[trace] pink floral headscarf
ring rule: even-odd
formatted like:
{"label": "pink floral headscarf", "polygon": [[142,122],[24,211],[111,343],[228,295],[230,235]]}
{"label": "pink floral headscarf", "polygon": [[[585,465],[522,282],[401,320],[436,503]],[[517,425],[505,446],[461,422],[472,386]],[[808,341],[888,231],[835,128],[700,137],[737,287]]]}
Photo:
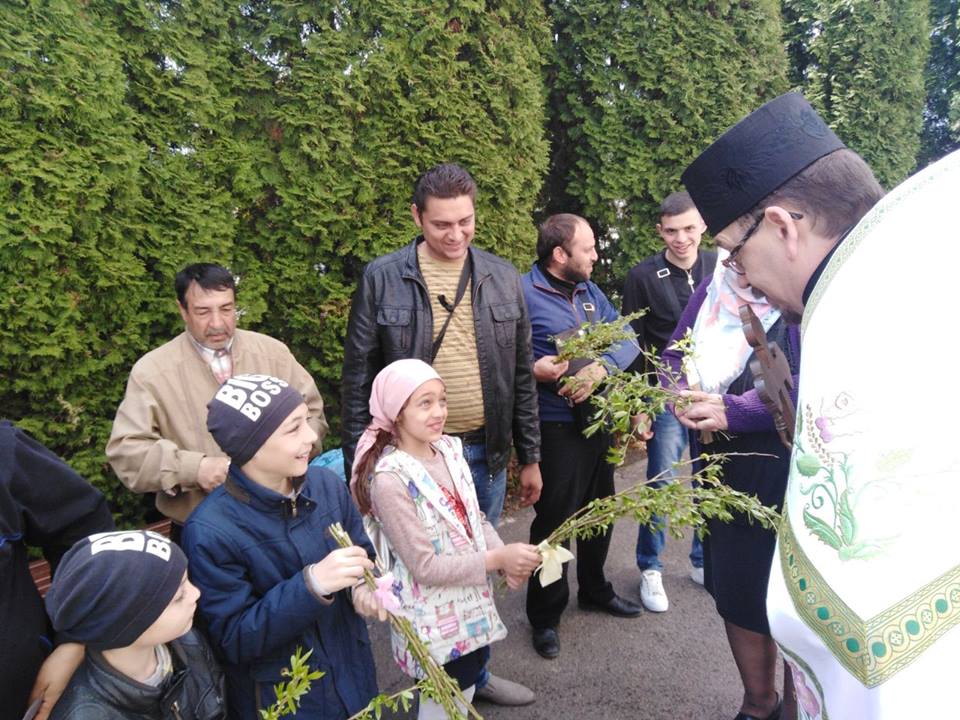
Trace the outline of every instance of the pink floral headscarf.
{"label": "pink floral headscarf", "polygon": [[358,480],[358,473],[370,448],[374,445],[379,430],[394,433],[396,420],[406,402],[415,391],[426,382],[433,379],[442,379],[430,365],[418,359],[404,359],[393,362],[378,373],[372,385],[369,407],[371,421],[361,436],[358,442],[351,471],[350,485],[352,490]]}

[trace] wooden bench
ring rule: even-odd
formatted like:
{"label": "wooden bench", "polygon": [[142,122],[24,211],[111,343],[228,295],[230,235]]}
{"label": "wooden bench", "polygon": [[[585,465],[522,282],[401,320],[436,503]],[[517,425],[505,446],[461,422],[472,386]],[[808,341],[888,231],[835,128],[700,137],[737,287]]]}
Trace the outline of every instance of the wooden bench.
{"label": "wooden bench", "polygon": [[[43,559],[32,561],[29,566],[32,578],[41,596],[44,597],[49,589],[51,582],[51,576],[50,567],[47,561]],[[142,529],[155,532],[166,537],[170,537],[171,526],[171,522],[168,518],[146,526]]]}

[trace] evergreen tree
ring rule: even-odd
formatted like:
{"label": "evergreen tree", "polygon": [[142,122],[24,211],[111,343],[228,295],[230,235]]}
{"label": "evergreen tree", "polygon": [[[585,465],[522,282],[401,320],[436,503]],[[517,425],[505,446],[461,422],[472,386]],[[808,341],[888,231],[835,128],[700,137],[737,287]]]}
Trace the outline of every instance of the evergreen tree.
{"label": "evergreen tree", "polygon": [[408,208],[413,181],[428,166],[447,159],[461,162],[474,173],[480,186],[477,244],[524,265],[533,257],[535,237],[530,217],[547,161],[541,64],[550,33],[542,6],[517,1],[445,3],[265,0],[230,5],[214,0],[18,0],[0,4],[0,191],[6,220],[0,231],[0,397],[5,415],[35,434],[108,494],[123,523],[140,523],[145,503],[118,484],[105,462],[104,449],[130,368],[136,359],[181,330],[172,287],[173,274],[189,261],[223,262],[239,276],[240,324],[283,339],[318,381],[334,425],[347,311],[356,277],[367,260],[407,243],[415,232]]}
{"label": "evergreen tree", "polygon": [[604,265],[595,269],[595,278],[615,292],[632,263],[662,247],[654,228],[661,199],[679,187],[679,177],[684,168],[727,127],[786,88],[786,63],[781,41],[779,6],[775,1],[727,2],[626,0],[617,4],[601,0],[551,0],[547,5],[554,28],[555,41],[552,67],[548,71],[551,100],[551,171],[543,199],[543,212],[573,211],[584,215],[595,227]]}
{"label": "evergreen tree", "polygon": [[259,31],[248,43],[273,66],[274,92],[261,101],[250,127],[262,127],[269,142],[258,170],[266,181],[261,199],[243,214],[245,244],[253,259],[247,272],[268,285],[267,299],[271,314],[285,318],[281,335],[314,374],[334,415],[339,393],[343,339],[352,291],[366,261],[408,243],[416,231],[409,210],[413,181],[425,169],[441,161],[458,161],[474,174],[479,186],[477,245],[525,266],[534,255],[535,237],[530,217],[546,164],[541,48],[548,43],[548,28],[541,6],[520,1],[414,5],[404,0],[353,0],[349,2],[259,3],[244,22]]}
{"label": "evergreen tree", "polygon": [[918,167],[921,168],[960,147],[960,0],[931,0],[931,47],[926,69],[926,104]]}
{"label": "evergreen tree", "polygon": [[920,133],[925,95],[923,70],[928,48],[928,0],[785,0],[785,14],[788,19],[788,45],[793,63],[791,77],[842,140],[866,159],[883,185],[890,187],[900,182],[914,169],[920,145]]}
{"label": "evergreen tree", "polygon": [[115,377],[129,367],[124,348],[137,343],[142,331],[137,315],[144,284],[135,257],[143,230],[141,214],[145,208],[138,181],[143,157],[133,132],[133,114],[126,104],[121,44],[114,21],[91,5],[65,0],[42,2],[8,2],[0,5],[0,194],[5,220],[0,226],[0,392],[4,417],[10,417],[69,459],[82,474],[95,479],[103,475],[103,447],[116,407],[108,378]]}

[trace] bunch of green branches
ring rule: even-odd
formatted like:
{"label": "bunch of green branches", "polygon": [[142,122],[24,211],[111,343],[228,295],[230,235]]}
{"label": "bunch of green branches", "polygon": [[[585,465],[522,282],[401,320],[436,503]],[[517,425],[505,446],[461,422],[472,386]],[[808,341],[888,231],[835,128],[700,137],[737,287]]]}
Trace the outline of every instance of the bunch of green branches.
{"label": "bunch of green branches", "polygon": [[[454,719],[467,717],[482,720],[481,716],[463,695],[456,681],[451,678],[430,654],[427,645],[422,641],[409,619],[389,614],[389,621],[393,629],[401,634],[407,642],[410,651],[425,675],[415,686],[423,697],[430,697],[443,707],[448,717]],[[384,706],[395,710],[397,705],[402,705],[406,710],[409,706],[413,691],[406,690],[391,696],[378,696],[363,710],[349,719],[354,720],[379,718]],[[341,547],[349,547],[353,544],[349,536],[340,523],[335,523],[329,526],[329,533]],[[364,581],[371,590],[376,590],[375,576],[369,571],[364,571]]]}
{"label": "bunch of green branches", "polygon": [[[590,423],[583,433],[589,437],[602,430],[615,434],[620,440],[609,449],[608,460],[615,465],[622,464],[626,456],[631,436],[638,434],[645,426],[635,420],[641,416],[651,418],[667,410],[669,404],[682,407],[686,401],[678,392],[680,378],[654,353],[641,349],[647,365],[651,370],[645,373],[621,372],[609,366],[603,356],[613,345],[635,338],[629,322],[644,315],[644,310],[622,317],[623,323],[584,323],[575,335],[562,340],[555,338],[558,349],[558,361],[588,360],[600,363],[607,369],[607,376],[600,381],[588,400],[593,410]],[[682,353],[684,366],[692,358],[694,350],[692,337],[690,331],[673,346]],[[562,384],[575,389],[582,379],[574,375],[563,379]],[[666,378],[667,388],[661,384],[661,378]]]}
{"label": "bunch of green branches", "polygon": [[[297,647],[295,654],[290,659],[290,667],[282,670],[281,674],[290,680],[274,686],[276,702],[268,708],[259,710],[262,720],[277,720],[288,715],[295,715],[299,709],[300,699],[308,692],[313,681],[322,677],[324,673],[318,670],[311,671],[307,662],[313,650],[304,653],[301,647]],[[381,694],[373,698],[364,709],[351,716],[348,720],[380,720],[385,709],[395,712],[399,710],[408,711],[412,705],[414,697],[413,689],[407,688],[390,695]]]}
{"label": "bunch of green branches", "polygon": [[[657,515],[674,536],[681,537],[680,527],[690,527],[702,537],[706,531],[706,522],[711,519],[728,522],[736,515],[741,515],[768,528],[776,526],[780,516],[776,511],[762,504],[756,497],[733,489],[721,482],[722,466],[729,455],[704,455],[675,465],[675,481],[658,488],[650,487],[651,483],[661,480],[669,471],[612,495],[592,501],[564,521],[545,541],[553,546],[578,538],[590,538],[607,531],[617,519],[629,515],[641,525],[649,525]],[[696,472],[689,472],[695,462],[703,466]]]}
{"label": "bunch of green branches", "polygon": [[[680,528],[689,527],[702,536],[710,519],[728,522],[738,513],[767,527],[774,527],[779,517],[777,512],[761,503],[756,497],[734,490],[722,482],[722,464],[729,455],[705,454],[688,461],[675,464],[673,469],[611,496],[594,500],[569,518],[547,538],[546,543],[553,546],[578,538],[588,538],[604,532],[620,517],[631,516],[642,525],[650,525],[656,516],[678,537],[681,533]],[[682,381],[660,358],[644,351],[650,373],[618,372],[608,366],[608,375],[597,384],[589,400],[594,411],[584,433],[588,437],[600,431],[610,432],[620,438],[609,450],[608,461],[618,466],[624,461],[631,437],[644,427],[635,420],[638,416],[652,417],[668,410],[669,405],[682,408],[687,401],[678,391]],[[573,337],[558,342],[558,360],[584,359],[604,363],[603,355],[614,345],[632,338],[633,334],[628,322],[641,314],[626,316],[624,322],[584,324]],[[682,371],[686,376],[688,365],[695,353],[690,331],[672,346],[683,354]],[[668,474],[674,474],[674,481],[657,488],[649,486]],[[574,377],[565,379],[565,383],[579,381]]]}

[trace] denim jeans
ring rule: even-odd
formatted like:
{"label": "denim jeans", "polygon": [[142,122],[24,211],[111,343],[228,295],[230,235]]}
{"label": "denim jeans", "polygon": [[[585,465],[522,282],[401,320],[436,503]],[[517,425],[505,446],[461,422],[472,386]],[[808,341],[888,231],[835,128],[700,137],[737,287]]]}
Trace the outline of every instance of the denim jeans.
{"label": "denim jeans", "polygon": [[[476,491],[479,507],[493,527],[497,527],[503,508],[506,490],[506,468],[502,469],[496,476],[490,476],[486,456],[486,448],[484,444],[463,445],[463,453],[471,472]],[[479,650],[483,661],[482,668],[476,682],[477,691],[488,683],[489,676],[487,668],[491,649],[487,646]]]}
{"label": "denim jeans", "polygon": [[[654,436],[647,443],[648,464],[647,469],[647,478],[651,479],[663,473],[659,482],[651,483],[651,487],[660,487],[674,477],[673,463],[679,461],[688,443],[688,430],[681,425],[672,412],[667,411],[655,417],[653,427]],[[665,542],[665,520],[655,515],[654,523],[664,523],[658,527],[642,525],[639,529],[636,550],[637,565],[642,570],[651,569],[661,571],[662,565],[659,556]],[[694,532],[689,556],[692,566],[703,567],[703,548],[699,538]]]}
{"label": "denim jeans", "polygon": [[502,469],[496,476],[491,476],[487,465],[485,445],[481,444],[463,445],[463,454],[470,468],[476,491],[479,506],[492,526],[497,527],[503,508],[506,490],[506,468]]}

